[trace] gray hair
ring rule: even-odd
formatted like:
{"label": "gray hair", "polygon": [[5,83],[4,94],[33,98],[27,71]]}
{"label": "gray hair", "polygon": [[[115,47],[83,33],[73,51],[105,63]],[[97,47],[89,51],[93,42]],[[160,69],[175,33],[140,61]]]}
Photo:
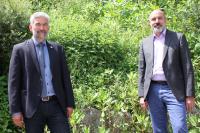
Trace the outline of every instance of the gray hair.
{"label": "gray hair", "polygon": [[36,12],[30,16],[30,24],[33,24],[35,19],[41,17],[43,17],[47,19],[49,24],[50,19],[49,15],[47,13],[43,12]]}
{"label": "gray hair", "polygon": [[148,20],[150,20],[151,15],[155,12],[161,12],[166,20],[166,14],[164,9],[162,8],[154,10],[150,13]]}

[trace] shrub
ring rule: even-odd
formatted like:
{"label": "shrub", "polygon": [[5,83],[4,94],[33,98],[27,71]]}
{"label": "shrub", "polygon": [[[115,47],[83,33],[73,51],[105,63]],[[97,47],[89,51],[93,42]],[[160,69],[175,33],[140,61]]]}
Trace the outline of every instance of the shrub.
{"label": "shrub", "polygon": [[22,132],[22,130],[17,128],[12,124],[11,117],[9,113],[8,106],[8,98],[7,83],[6,76],[1,76],[0,79],[0,131],[4,133],[15,133]]}
{"label": "shrub", "polygon": [[[189,40],[192,58],[195,70],[197,84],[196,85],[196,100],[200,101],[199,88],[200,73],[199,69],[200,65],[199,50],[200,39],[199,34],[199,0],[176,1],[162,0],[140,1],[124,1],[118,0],[112,1],[106,0],[102,1],[82,0],[53,1],[41,0],[27,2],[26,0],[20,6],[16,6],[16,2],[13,3],[9,1],[3,1],[7,4],[0,5],[2,9],[0,12],[2,18],[0,32],[1,42],[3,53],[1,56],[4,65],[7,66],[10,49],[14,43],[19,42],[31,36],[27,32],[28,17],[29,11],[25,10],[24,3],[30,5],[30,11],[44,10],[51,16],[51,25],[49,39],[60,43],[65,48],[71,73],[77,107],[71,120],[74,132],[78,132],[76,128],[81,127],[83,132],[90,132],[90,129],[84,125],[81,125],[81,120],[84,118],[83,109],[92,107],[97,109],[102,112],[100,121],[99,132],[114,132],[114,128],[118,128],[122,132],[152,132],[150,118],[147,113],[142,112],[138,103],[137,88],[137,80],[138,50],[141,39],[151,33],[147,19],[150,12],[154,9],[161,7],[165,9],[167,13],[168,19],[167,25],[169,29],[186,33],[187,39]],[[18,129],[13,128],[9,118],[7,106],[6,81],[4,77],[2,80],[4,84],[1,94],[3,98],[1,111],[4,115],[0,120],[2,128],[8,127],[8,132],[17,132]],[[189,131],[194,132],[199,132],[199,124],[198,113],[200,105],[197,101],[197,111],[189,115],[188,119]],[[113,124],[108,123],[113,120],[113,116],[123,116],[124,112],[130,114],[131,118],[130,123],[123,120]],[[7,73],[6,68],[3,73]],[[13,10],[19,8],[19,10]]]}
{"label": "shrub", "polygon": [[1,68],[3,72],[2,73],[6,74],[8,70],[9,59],[11,50],[13,45],[20,42],[29,36],[27,31],[28,23],[27,15],[29,12],[29,6],[27,1],[23,0],[22,1],[18,0],[2,0],[0,6],[0,39],[0,53],[1,51],[0,60],[0,64],[2,68]]}

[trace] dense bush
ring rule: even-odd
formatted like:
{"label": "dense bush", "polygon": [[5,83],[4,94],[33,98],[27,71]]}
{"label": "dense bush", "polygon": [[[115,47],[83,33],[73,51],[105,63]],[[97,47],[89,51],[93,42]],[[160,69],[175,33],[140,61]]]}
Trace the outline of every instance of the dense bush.
{"label": "dense bush", "polygon": [[7,91],[8,93],[7,88],[7,80],[5,76],[1,76],[0,79],[0,132],[5,133],[15,133],[22,132],[22,130],[15,127],[14,127],[10,118],[10,115],[8,109],[8,98]]}
{"label": "dense bush", "polygon": [[[30,6],[28,2],[24,0],[21,1],[17,0],[1,0],[0,9],[0,61],[0,74],[2,74],[6,75],[8,72],[8,67],[10,55],[12,48],[13,45],[20,42],[26,38],[31,36],[27,33],[28,22],[29,6]],[[15,127],[12,124],[8,110],[8,103],[7,82],[7,76],[3,76],[1,77],[0,78],[0,132],[7,133],[15,133],[22,132],[22,130]]]}
{"label": "dense bush", "polygon": [[[114,128],[118,128],[122,132],[152,132],[149,115],[141,110],[138,103],[137,88],[137,80],[138,50],[141,39],[151,33],[147,19],[149,14],[153,9],[164,8],[167,14],[168,20],[167,24],[170,29],[186,33],[190,45],[191,53],[196,75],[196,92],[197,108],[193,114],[189,114],[188,121],[189,129],[191,133],[196,132],[200,132],[200,120],[199,116],[200,98],[199,91],[200,83],[200,59],[198,55],[200,54],[199,17],[200,2],[197,0],[169,0],[131,1],[114,0],[112,1],[106,0],[102,1],[82,0],[49,1],[43,0],[31,1],[27,2],[24,0],[25,4],[21,4],[20,10],[13,10],[19,8],[16,4],[9,1],[0,7],[7,10],[0,10],[0,14],[2,17],[0,34],[3,53],[1,56],[4,65],[8,65],[8,60],[10,49],[12,45],[26,38],[30,37],[27,30],[28,19],[31,11],[35,11],[42,10],[47,12],[51,18],[51,25],[49,39],[60,43],[65,48],[71,73],[77,107],[71,120],[74,132],[89,132],[89,127],[85,127],[81,122],[84,117],[83,110],[90,107],[95,108],[101,111],[101,115],[99,128],[99,132],[115,132]],[[3,84],[0,92],[4,100],[1,101],[2,106],[0,114],[4,116],[0,118],[0,129],[8,128],[5,132],[17,132],[18,129],[13,128],[10,121],[8,113],[6,83],[5,76],[1,80]],[[125,114],[130,114],[131,118],[128,122],[123,120],[115,123],[110,124],[114,116],[122,116]],[[23,5],[29,6],[29,11]]]}
{"label": "dense bush", "polygon": [[29,12],[29,3],[24,0],[20,1],[20,0],[13,1],[15,0],[1,0],[0,9],[0,53],[0,66],[2,70],[2,73],[6,74],[8,70],[8,66],[10,54],[13,44],[19,43],[20,42],[26,38],[27,38],[29,32],[27,32],[28,30],[28,15],[27,15]]}

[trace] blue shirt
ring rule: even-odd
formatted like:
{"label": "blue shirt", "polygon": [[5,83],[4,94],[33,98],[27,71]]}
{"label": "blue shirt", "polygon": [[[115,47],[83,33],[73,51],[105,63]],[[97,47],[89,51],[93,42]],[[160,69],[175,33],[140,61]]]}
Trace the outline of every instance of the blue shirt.
{"label": "blue shirt", "polygon": [[[46,86],[47,91],[47,95],[45,96],[50,96],[55,95],[55,93],[52,82],[52,75],[50,67],[50,63],[48,49],[46,43],[46,41],[42,42],[44,45],[44,52],[45,68],[45,79],[42,79],[46,81],[44,82]],[[37,57],[38,59],[39,47],[36,45],[40,45],[37,40],[33,37],[32,38],[35,46]]]}

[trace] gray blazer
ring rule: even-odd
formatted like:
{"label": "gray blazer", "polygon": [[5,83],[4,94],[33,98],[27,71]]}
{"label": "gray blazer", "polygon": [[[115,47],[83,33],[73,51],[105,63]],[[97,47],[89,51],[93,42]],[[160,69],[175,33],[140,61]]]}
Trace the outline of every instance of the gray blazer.
{"label": "gray blazer", "polygon": [[[188,48],[188,44],[186,38],[183,34],[167,30],[166,32],[165,41],[163,61],[163,64],[162,64],[164,72],[167,82],[173,93],[177,99],[178,100],[185,100],[186,95],[187,96],[193,96],[195,95],[194,88],[194,75],[193,68],[190,57],[190,53]],[[139,58],[139,80],[138,89],[139,97],[143,97],[146,99],[150,87],[153,70],[153,56],[154,58],[153,53],[154,48],[153,43],[154,36],[152,35],[142,40],[141,47],[140,45]]]}
{"label": "gray blazer", "polygon": [[[12,52],[9,69],[8,91],[9,99],[9,104],[11,115],[18,112],[22,112],[25,117],[30,118],[35,112],[38,106],[39,102],[41,98],[42,86],[42,80],[40,72],[39,64],[37,58],[36,52],[32,38],[22,43],[15,45]],[[47,46],[49,54],[50,62],[50,66],[52,74],[52,81],[55,93],[60,104],[64,112],[66,112],[66,107],[74,107],[74,99],[71,82],[70,80],[70,76],[67,65],[65,54],[62,46],[52,42],[47,42]]]}

